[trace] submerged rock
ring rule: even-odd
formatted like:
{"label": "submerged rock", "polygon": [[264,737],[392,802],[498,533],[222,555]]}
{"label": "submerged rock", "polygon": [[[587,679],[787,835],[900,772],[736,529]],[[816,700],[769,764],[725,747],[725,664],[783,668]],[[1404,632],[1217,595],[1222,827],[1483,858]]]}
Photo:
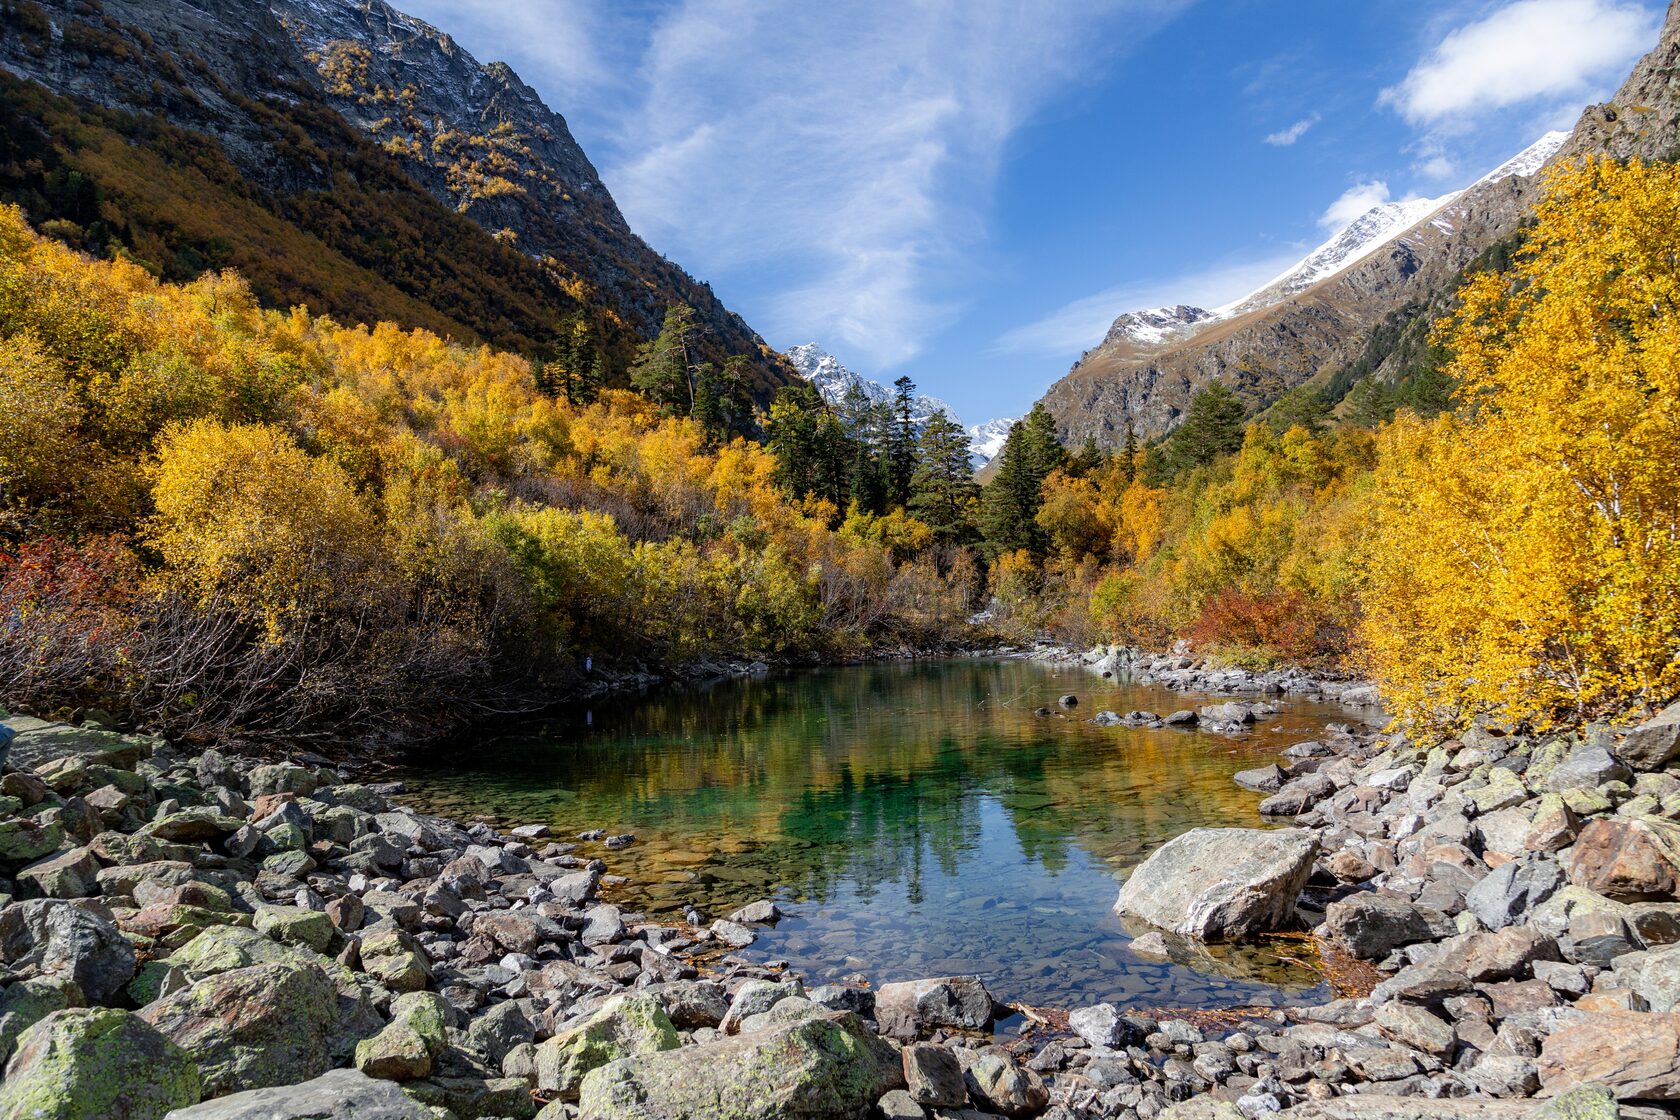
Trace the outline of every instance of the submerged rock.
{"label": "submerged rock", "polygon": [[1201,828],[1185,833],[1159,848],[1129,875],[1114,906],[1114,913],[1199,940],[1235,939],[1292,925],[1296,901],[1312,870],[1319,846],[1317,835],[1304,829],[1269,830]]}

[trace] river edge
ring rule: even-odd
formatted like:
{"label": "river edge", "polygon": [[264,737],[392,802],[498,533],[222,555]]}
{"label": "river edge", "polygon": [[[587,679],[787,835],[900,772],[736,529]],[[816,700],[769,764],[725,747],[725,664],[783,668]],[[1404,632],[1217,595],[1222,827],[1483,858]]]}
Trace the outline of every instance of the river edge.
{"label": "river edge", "polygon": [[[423,969],[422,987],[477,1005],[450,1005],[438,1076],[404,1074],[411,1097],[443,1092],[453,1115],[532,1115],[513,1100],[513,1079],[544,1092],[534,1055],[554,1039],[620,1035],[627,1001],[605,1002],[667,984],[679,1054],[740,1057],[800,1031],[850,1036],[886,1082],[907,1079],[873,1101],[880,1116],[979,1105],[979,1115],[1143,1116],[1529,1115],[1524,1098],[1578,1072],[1604,1030],[1625,1050],[1629,1031],[1660,1026],[1673,1000],[1675,903],[1623,903],[1574,882],[1600,873],[1576,852],[1583,829],[1639,830],[1680,810],[1680,783],[1658,763],[1635,775],[1623,752],[1649,762],[1662,728],[1550,744],[1496,736],[1427,749],[1395,736],[1330,731],[1319,744],[1243,778],[1273,790],[1269,808],[1315,838],[1310,876],[1294,901],[1331,945],[1397,973],[1375,990],[1269,1018],[1147,1017],[1130,1008],[1026,1009],[1038,1028],[1005,1048],[980,1033],[996,1011],[978,978],[934,978],[919,984],[804,990],[778,970],[732,958],[725,945],[750,933],[746,913],[711,927],[636,926],[597,890],[614,884],[588,850],[525,830],[429,819],[390,803],[388,792],[294,764],[182,754],[159,739],[26,721],[0,792],[16,800],[0,830],[16,889],[0,914],[11,981],[0,998],[0,1039],[13,1042],[39,1009],[74,1001],[66,976],[149,1022],[173,1022],[152,1006],[184,991],[222,991],[224,971],[200,967],[209,947],[250,969],[276,952],[295,965],[316,938],[365,984],[387,984],[386,994],[363,992],[375,1014],[392,1016],[374,1038],[398,1032],[397,978]],[[138,938],[155,988],[111,992],[90,963],[56,943],[54,925],[76,927],[79,941],[100,944],[82,913]],[[788,1005],[742,1034],[676,1024],[676,1007],[692,996],[716,1008]],[[527,1051],[498,1071],[481,1056],[483,1020],[514,1021],[513,1005],[531,1028]],[[678,1059],[647,1056],[612,1071],[642,1095]],[[524,961],[494,934],[504,916],[517,916],[519,945],[538,929]],[[1171,953],[1195,942],[1163,933],[1138,945]],[[1651,1094],[1650,1076],[1631,1086],[1587,1063],[1623,1094]],[[594,878],[586,897],[552,889],[576,874]],[[488,880],[450,918],[466,876]],[[34,1082],[24,1067],[0,1085],[0,1098]],[[899,1053],[896,1076],[885,1050],[916,1035],[928,1041]],[[860,1116],[867,1100],[820,1114]],[[76,1033],[66,1007],[51,1031]],[[949,1073],[944,1097],[923,1083]],[[1144,671],[1184,672],[1175,660]],[[556,977],[573,986],[551,1002]],[[544,1119],[575,1113],[563,1102]],[[18,856],[52,846],[24,866]],[[604,987],[586,995],[581,976]]]}

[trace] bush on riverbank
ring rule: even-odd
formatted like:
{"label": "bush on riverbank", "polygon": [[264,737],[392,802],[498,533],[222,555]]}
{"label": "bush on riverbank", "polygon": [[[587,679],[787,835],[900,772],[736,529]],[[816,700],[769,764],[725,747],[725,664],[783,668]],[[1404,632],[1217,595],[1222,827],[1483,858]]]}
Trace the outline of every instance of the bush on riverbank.
{"label": "bush on riverbank", "polygon": [[389,325],[343,327],[325,318],[263,310],[237,275],[208,274],[190,285],[165,284],[123,259],[92,261],[33,234],[15,208],[0,213],[0,695],[33,708],[92,703],[181,735],[416,737],[470,714],[532,705],[575,681],[583,656],[675,666],[700,657],[799,658],[860,654],[875,646],[943,643],[962,631],[976,580],[970,569],[930,551],[833,528],[833,510],[792,503],[775,484],[777,461],[759,445],[719,434],[630,392],[606,391],[584,406],[542,394],[525,359]]}

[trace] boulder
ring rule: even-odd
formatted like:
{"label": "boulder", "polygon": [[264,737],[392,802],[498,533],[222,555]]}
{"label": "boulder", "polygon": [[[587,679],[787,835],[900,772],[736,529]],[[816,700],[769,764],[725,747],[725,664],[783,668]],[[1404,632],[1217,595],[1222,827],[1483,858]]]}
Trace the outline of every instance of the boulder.
{"label": "boulder", "polygon": [[981,1052],[965,1064],[963,1080],[974,1103],[987,1112],[1012,1117],[1037,1116],[1049,1102],[1048,1091],[1036,1073],[1021,1068],[1004,1052],[999,1054],[998,1047]]}
{"label": "boulder", "polygon": [[1419,1006],[1398,1001],[1392,1001],[1379,1006],[1374,1015],[1374,1022],[1385,1036],[1406,1046],[1440,1056],[1449,1056],[1458,1042],[1452,1025]]}
{"label": "boulder", "polygon": [[1356,957],[1369,960],[1381,959],[1400,946],[1450,936],[1456,928],[1452,920],[1438,911],[1396,898],[1367,892],[1352,895],[1345,899],[1330,903],[1325,910],[1325,922],[1331,936]]}
{"label": "boulder", "polygon": [[72,759],[85,765],[101,765],[123,770],[132,770],[141,759],[152,754],[151,740],[140,736],[124,735],[102,729],[74,726],[23,717],[14,717],[7,721],[16,733],[11,745],[10,762],[13,767],[36,770],[50,760]]}
{"label": "boulder", "polygon": [[667,1015],[677,1028],[687,1030],[703,1027],[718,1027],[730,1010],[730,1000],[715,982],[705,980],[701,981],[675,981],[651,985],[644,992],[659,1000]]}
{"label": "boulder", "polygon": [[719,1029],[725,1034],[736,1034],[745,1020],[769,1011],[774,1005],[786,999],[803,996],[803,986],[797,979],[783,982],[777,982],[761,979],[749,979],[737,989],[726,1013],[720,1022]]}
{"label": "boulder", "polygon": [[1134,1033],[1115,1005],[1107,1002],[1076,1009],[1069,1013],[1069,1025],[1074,1032],[1092,1046],[1114,1049],[1121,1049],[1131,1040]]}
{"label": "boulder", "polygon": [[17,874],[20,891],[50,898],[68,899],[91,897],[101,892],[97,877],[101,867],[88,849],[78,847],[46,857],[28,865]]}
{"label": "boulder", "polygon": [[1483,925],[1490,929],[1499,929],[1528,921],[1535,908],[1543,903],[1564,884],[1564,876],[1556,862],[1542,855],[1531,855],[1502,864],[1476,883],[1465,895],[1466,906]]}
{"label": "boulder", "polygon": [[1163,845],[1131,873],[1120,892],[1113,911],[1182,935],[1203,940],[1235,939],[1284,927],[1293,922],[1296,901],[1311,871],[1319,848],[1316,833],[1301,829],[1272,830],[1199,828],[1186,833]]}
{"label": "boulder", "polygon": [[1592,790],[1609,781],[1627,779],[1632,776],[1629,768],[1600,743],[1586,743],[1576,747],[1547,775],[1545,783],[1547,789],[1554,792],[1570,790]]}
{"label": "boulder", "polygon": [[1545,1038],[1537,1063],[1544,1094],[1553,1095],[1580,1082],[1605,1086],[1620,1100],[1680,1100],[1680,1014],[1604,1010],[1566,1024]]}
{"label": "boulder", "polygon": [[948,1048],[928,1043],[916,1043],[903,1048],[901,1056],[906,1088],[912,1100],[919,1106],[938,1108],[960,1108],[967,1102],[967,1093],[963,1068],[956,1055]]}
{"label": "boulder", "polygon": [[0,961],[15,967],[35,966],[42,974],[75,982],[90,1003],[106,1003],[133,978],[136,966],[135,948],[114,925],[98,915],[64,900],[40,899],[6,906],[0,913]]}
{"label": "boulder", "polygon": [[1680,898],[1680,826],[1655,818],[1600,818],[1589,821],[1579,832],[1568,866],[1569,878],[1574,884],[1619,901],[1665,901]]}
{"label": "boulder", "polygon": [[884,984],[876,992],[876,1019],[883,1034],[903,1039],[914,1039],[929,1028],[938,1027],[978,1030],[991,1025],[994,1000],[978,976],[954,976]]}
{"label": "boulder", "polygon": [[1614,749],[1615,755],[1635,770],[1650,771],[1660,769],[1680,754],[1680,701],[1668,706],[1654,718],[1630,731]]}
{"label": "boulder", "polygon": [[562,1031],[538,1046],[536,1055],[537,1089],[557,1095],[561,1100],[575,1100],[586,1074],[617,1059],[677,1049],[679,1042],[675,1028],[657,999],[641,993],[614,997],[578,1026]]}
{"label": "boulder", "polygon": [[1526,975],[1535,961],[1560,961],[1561,955],[1554,939],[1529,926],[1513,926],[1490,932],[1474,932],[1449,938],[1442,943],[1434,962],[1477,982],[1519,979]]}
{"label": "boulder", "polygon": [[159,1120],[171,1111],[196,1104],[201,1099],[201,1077],[189,1055],[143,1020],[126,1011],[104,1008],[55,1010],[24,1033],[0,1083],[0,1116],[32,1120]]}
{"label": "boulder", "polygon": [[169,1120],[435,1120],[436,1113],[410,1098],[393,1083],[375,1080],[353,1069],[335,1069],[304,1083],[242,1092],[171,1113]]}
{"label": "boulder", "polygon": [[82,993],[69,981],[46,979],[32,979],[12,983],[0,995],[0,1069],[12,1053],[20,1036],[29,1028],[49,1014],[82,1003]]}
{"label": "boulder", "polygon": [[863,1117],[887,1092],[904,1087],[901,1060],[891,1045],[873,1036],[854,1014],[826,1012],[759,1032],[612,1062],[588,1074],[581,1087],[579,1120],[710,1120],[719,1116],[737,1120],[827,1120],[838,1117]]}
{"label": "boulder", "polygon": [[1233,781],[1240,786],[1257,792],[1276,793],[1284,783],[1286,775],[1282,769],[1275,764],[1269,764],[1263,767],[1240,771],[1233,775]]}
{"label": "boulder", "polygon": [[340,1027],[335,989],[323,971],[312,964],[274,963],[235,969],[205,979],[143,1007],[138,1014],[190,1054],[203,1073],[205,1092],[210,1096],[307,1080],[332,1068]]}

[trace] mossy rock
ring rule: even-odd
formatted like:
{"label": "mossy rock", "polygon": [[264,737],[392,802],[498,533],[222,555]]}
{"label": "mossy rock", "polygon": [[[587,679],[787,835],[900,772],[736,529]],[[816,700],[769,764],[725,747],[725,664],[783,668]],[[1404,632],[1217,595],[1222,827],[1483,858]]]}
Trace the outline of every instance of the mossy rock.
{"label": "mossy rock", "polygon": [[538,1046],[536,1058],[538,1088],[568,1101],[576,1098],[585,1075],[616,1059],[677,1049],[680,1043],[674,1026],[658,1000],[642,993],[612,998],[582,1024],[552,1037]]}
{"label": "mossy rock", "polygon": [[336,930],[324,912],[293,906],[262,906],[257,909],[254,920],[255,929],[266,936],[283,943],[304,945],[318,952],[325,952],[333,941]]}
{"label": "mossy rock", "polygon": [[47,1120],[159,1120],[173,1109],[189,1107],[202,1099],[201,1073],[183,1049],[139,1017],[115,1008],[56,1010],[23,1034],[0,1088],[0,1116]]}
{"label": "mossy rock", "polygon": [[1617,1120],[1621,1114],[1614,1094],[1607,1088],[1601,1085],[1582,1085],[1570,1089],[1556,1096],[1533,1113],[1530,1120]]}

